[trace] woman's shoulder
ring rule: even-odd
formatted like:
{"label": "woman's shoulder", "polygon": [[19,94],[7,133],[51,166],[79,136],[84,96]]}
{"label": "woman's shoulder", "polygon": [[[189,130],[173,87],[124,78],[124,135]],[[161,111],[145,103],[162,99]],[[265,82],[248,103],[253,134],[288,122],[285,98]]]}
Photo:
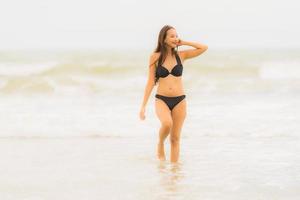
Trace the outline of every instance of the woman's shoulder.
{"label": "woman's shoulder", "polygon": [[150,58],[154,59],[155,60],[159,58],[160,54],[160,52],[152,52],[150,56]]}
{"label": "woman's shoulder", "polygon": [[160,52],[152,52],[150,55],[150,62],[152,63],[156,62],[159,58],[160,54]]}
{"label": "woman's shoulder", "polygon": [[156,65],[155,62],[156,64],[158,60],[160,55],[160,52],[152,52],[150,55],[149,62],[149,66],[155,66]]}

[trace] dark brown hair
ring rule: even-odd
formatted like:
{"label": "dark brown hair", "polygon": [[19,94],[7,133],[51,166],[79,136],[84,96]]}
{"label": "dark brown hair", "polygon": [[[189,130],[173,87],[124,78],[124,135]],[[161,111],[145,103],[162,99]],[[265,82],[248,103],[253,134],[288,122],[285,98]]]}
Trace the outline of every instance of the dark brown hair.
{"label": "dark brown hair", "polygon": [[[165,41],[167,35],[167,31],[171,29],[175,29],[175,28],[169,25],[164,25],[166,26],[163,26],[159,33],[158,39],[157,46],[154,52],[156,52],[154,53],[160,52],[160,57],[159,55],[158,63],[160,63],[162,64],[165,60],[167,56],[167,49],[166,45],[164,41]],[[177,54],[178,46],[175,50],[175,48],[173,48],[171,50],[172,55],[173,55]],[[157,76],[155,79],[155,85],[158,80]],[[157,68],[157,65],[156,66]]]}

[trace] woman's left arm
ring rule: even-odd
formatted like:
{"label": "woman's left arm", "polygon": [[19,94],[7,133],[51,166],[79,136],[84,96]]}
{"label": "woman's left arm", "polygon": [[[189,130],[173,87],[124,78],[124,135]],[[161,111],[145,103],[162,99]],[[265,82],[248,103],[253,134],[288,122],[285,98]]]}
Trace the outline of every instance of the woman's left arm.
{"label": "woman's left arm", "polygon": [[192,42],[184,41],[180,39],[178,43],[178,46],[185,45],[191,46],[195,48],[196,49],[192,49],[180,51],[181,53],[181,55],[184,60],[198,56],[204,52],[208,49],[208,47],[207,45],[194,42]]}

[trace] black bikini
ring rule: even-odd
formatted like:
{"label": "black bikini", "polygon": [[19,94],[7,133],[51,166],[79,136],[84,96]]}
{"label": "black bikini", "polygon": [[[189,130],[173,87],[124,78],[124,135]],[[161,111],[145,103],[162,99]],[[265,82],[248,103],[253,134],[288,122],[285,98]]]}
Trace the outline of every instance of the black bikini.
{"label": "black bikini", "polygon": [[178,96],[172,97],[165,96],[157,94],[156,93],[155,97],[164,101],[167,105],[172,112],[172,109],[185,98],[185,95]]}
{"label": "black bikini", "polygon": [[[183,68],[181,61],[177,53],[175,53],[175,55],[177,63],[172,69],[170,73],[169,70],[163,66],[161,64],[161,59],[159,59],[159,61],[158,66],[157,66],[155,75],[158,80],[160,77],[164,78],[171,74],[172,75],[177,77],[182,76]],[[186,97],[185,95],[175,96],[165,96],[158,94],[156,94],[155,97],[164,101],[172,112],[172,109]]]}
{"label": "black bikini", "polygon": [[182,65],[179,57],[178,54],[175,54],[176,59],[177,63],[172,69],[171,72],[168,71],[168,69],[161,65],[161,63],[160,59],[157,67],[156,70],[156,78],[162,77],[163,78],[167,77],[170,74],[174,75],[174,76],[178,77],[182,75],[183,67]]}

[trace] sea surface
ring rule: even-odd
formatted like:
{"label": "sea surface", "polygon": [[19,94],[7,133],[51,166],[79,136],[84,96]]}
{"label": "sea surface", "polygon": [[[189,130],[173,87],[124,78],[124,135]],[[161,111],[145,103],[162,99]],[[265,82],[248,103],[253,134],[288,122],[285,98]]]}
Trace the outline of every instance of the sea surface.
{"label": "sea surface", "polygon": [[181,148],[179,164],[169,163],[170,147],[168,138],[165,145],[167,161],[163,162],[156,159],[156,146],[158,139],[159,122],[154,113],[154,88],[147,105],[145,121],[140,121],[138,115],[147,78],[150,51],[90,50],[62,50],[0,51],[0,158],[0,199],[73,199],[164,199],[224,200],[241,199],[293,200],[299,198],[300,191],[300,49],[210,49],[201,56],[184,62],[183,81],[187,99],[187,115],[181,135]]}

